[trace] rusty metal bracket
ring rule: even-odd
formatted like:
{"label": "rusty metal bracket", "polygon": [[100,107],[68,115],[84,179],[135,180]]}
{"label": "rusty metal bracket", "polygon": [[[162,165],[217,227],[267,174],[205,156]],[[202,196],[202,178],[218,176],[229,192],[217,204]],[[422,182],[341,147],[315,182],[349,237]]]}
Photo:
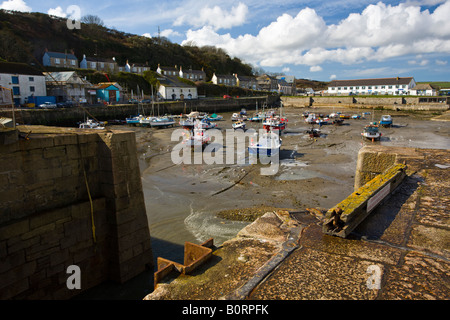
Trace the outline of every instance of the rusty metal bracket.
{"label": "rusty metal bracket", "polygon": [[193,272],[197,268],[205,262],[212,256],[213,238],[211,238],[200,245],[189,242],[185,242],[184,251],[184,263],[182,264],[164,258],[158,257],[157,260],[157,270],[154,274],[154,288],[156,289],[157,286],[161,281],[164,278],[174,270],[182,274],[188,274]]}
{"label": "rusty metal bracket", "polygon": [[355,228],[386,198],[396,189],[406,176],[406,164],[398,164],[391,167],[371,180],[334,207],[326,212],[323,227],[323,233],[345,238]]}

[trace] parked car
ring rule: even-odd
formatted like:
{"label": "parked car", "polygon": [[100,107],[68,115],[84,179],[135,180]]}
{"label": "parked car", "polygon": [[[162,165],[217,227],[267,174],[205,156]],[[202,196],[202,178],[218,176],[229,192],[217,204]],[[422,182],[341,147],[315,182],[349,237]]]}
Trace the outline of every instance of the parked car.
{"label": "parked car", "polygon": [[53,109],[57,108],[57,105],[53,103],[49,102],[45,102],[45,103],[39,105],[39,108],[48,109]]}
{"label": "parked car", "polygon": [[231,96],[229,95],[223,95],[223,98],[226,99],[231,99]]}
{"label": "parked car", "polygon": [[136,99],[131,99],[127,101],[129,102],[127,103],[134,104],[138,104],[138,100]]}

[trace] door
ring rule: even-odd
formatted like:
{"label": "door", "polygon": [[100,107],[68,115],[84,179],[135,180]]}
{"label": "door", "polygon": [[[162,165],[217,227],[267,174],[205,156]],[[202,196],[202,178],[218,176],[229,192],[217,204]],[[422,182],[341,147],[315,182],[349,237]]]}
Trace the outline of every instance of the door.
{"label": "door", "polygon": [[110,90],[109,93],[109,102],[116,102],[116,91],[114,90]]}

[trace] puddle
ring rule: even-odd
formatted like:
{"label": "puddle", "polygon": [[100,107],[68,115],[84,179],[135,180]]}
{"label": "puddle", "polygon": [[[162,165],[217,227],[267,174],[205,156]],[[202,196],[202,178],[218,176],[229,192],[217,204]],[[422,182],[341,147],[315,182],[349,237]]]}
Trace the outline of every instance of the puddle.
{"label": "puddle", "polygon": [[304,180],[316,178],[320,178],[334,182],[341,182],[340,180],[323,174],[313,170],[309,170],[301,168],[299,169],[290,169],[286,170],[274,179],[277,180]]}

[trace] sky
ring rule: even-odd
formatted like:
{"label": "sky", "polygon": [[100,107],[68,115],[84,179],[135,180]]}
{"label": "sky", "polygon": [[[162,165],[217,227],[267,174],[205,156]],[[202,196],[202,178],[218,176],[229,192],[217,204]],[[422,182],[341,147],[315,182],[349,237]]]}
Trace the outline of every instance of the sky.
{"label": "sky", "polygon": [[0,8],[19,11],[40,12],[62,17],[78,18],[72,6],[78,6],[80,15],[98,15],[108,27],[134,34],[152,37],[164,36],[174,43],[199,46],[210,45],[222,48],[230,55],[265,71],[282,73],[300,78],[325,81],[351,79],[413,76],[416,81],[450,81],[450,0],[404,0],[400,1],[384,0],[373,1],[369,0],[280,0],[168,0],[89,1],[85,0],[0,0]]}

